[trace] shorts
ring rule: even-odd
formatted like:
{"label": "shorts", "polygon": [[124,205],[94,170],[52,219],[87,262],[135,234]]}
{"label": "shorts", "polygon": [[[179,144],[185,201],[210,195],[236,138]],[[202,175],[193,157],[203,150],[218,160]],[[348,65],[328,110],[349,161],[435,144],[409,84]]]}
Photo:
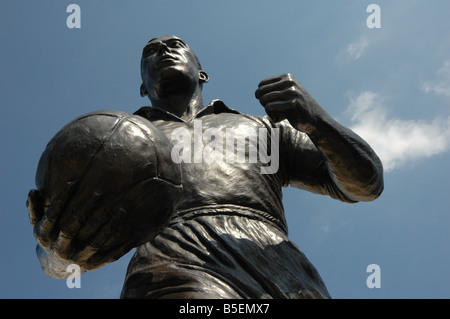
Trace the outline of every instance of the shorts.
{"label": "shorts", "polygon": [[227,205],[198,208],[179,213],[161,233],[152,241],[137,248],[128,268],[122,292],[120,298],[143,298],[240,299],[331,298],[318,272],[296,245],[288,239],[286,232],[276,221],[265,218],[267,214],[238,206]]}

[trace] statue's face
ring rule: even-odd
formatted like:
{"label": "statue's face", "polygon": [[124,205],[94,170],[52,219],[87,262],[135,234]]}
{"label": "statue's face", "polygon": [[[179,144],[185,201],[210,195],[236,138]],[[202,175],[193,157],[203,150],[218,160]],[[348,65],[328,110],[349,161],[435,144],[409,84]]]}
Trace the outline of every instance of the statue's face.
{"label": "statue's face", "polygon": [[181,85],[187,87],[199,82],[199,73],[200,69],[198,61],[195,54],[192,50],[184,41],[177,37],[173,36],[165,36],[160,38],[150,40],[144,48],[141,62],[142,80],[150,95],[158,96],[166,92],[164,85],[170,83],[171,87],[178,87]]}

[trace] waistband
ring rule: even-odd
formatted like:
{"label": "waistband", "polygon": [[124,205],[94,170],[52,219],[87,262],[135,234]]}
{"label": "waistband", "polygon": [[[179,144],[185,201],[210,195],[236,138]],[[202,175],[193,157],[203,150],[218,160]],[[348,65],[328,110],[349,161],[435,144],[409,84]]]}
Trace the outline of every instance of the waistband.
{"label": "waistband", "polygon": [[191,208],[183,210],[179,210],[175,211],[174,215],[169,223],[169,225],[175,224],[183,221],[193,219],[200,216],[208,216],[221,215],[238,216],[266,222],[276,227],[282,231],[287,234],[287,226],[282,221],[266,212],[259,210],[247,207],[227,204],[228,205],[209,205]]}

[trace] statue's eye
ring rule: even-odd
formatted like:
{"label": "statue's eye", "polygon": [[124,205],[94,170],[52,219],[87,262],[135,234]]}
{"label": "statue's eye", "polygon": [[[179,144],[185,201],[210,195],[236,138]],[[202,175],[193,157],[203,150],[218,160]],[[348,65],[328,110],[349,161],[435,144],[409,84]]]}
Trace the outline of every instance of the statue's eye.
{"label": "statue's eye", "polygon": [[144,49],[143,56],[149,56],[155,53],[156,51],[156,47],[154,46],[148,46]]}
{"label": "statue's eye", "polygon": [[177,48],[184,47],[184,43],[178,40],[173,40],[169,42],[168,41],[168,46],[172,48]]}

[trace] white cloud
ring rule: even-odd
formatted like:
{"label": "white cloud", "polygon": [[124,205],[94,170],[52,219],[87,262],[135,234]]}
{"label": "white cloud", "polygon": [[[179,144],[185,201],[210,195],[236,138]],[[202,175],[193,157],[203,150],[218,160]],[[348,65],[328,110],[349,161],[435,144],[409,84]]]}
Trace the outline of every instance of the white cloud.
{"label": "white cloud", "polygon": [[362,36],[356,41],[352,43],[347,46],[347,53],[352,59],[356,60],[362,57],[366,50],[369,45],[369,41],[366,36]]}
{"label": "white cloud", "polygon": [[379,94],[369,91],[365,91],[355,98],[350,97],[350,103],[346,113],[351,116],[352,125],[349,127],[368,142],[378,155],[382,161],[386,172],[400,166],[411,164],[418,160],[426,158],[447,151],[450,145],[450,117],[445,119],[437,118],[431,121],[417,120],[405,120],[393,118],[389,118]]}
{"label": "white cloud", "polygon": [[441,78],[439,81],[435,82],[425,82],[420,85],[420,89],[424,91],[426,93],[433,92],[437,94],[442,95],[449,97],[450,97],[450,60],[445,62],[443,67],[437,71],[437,75]]}

